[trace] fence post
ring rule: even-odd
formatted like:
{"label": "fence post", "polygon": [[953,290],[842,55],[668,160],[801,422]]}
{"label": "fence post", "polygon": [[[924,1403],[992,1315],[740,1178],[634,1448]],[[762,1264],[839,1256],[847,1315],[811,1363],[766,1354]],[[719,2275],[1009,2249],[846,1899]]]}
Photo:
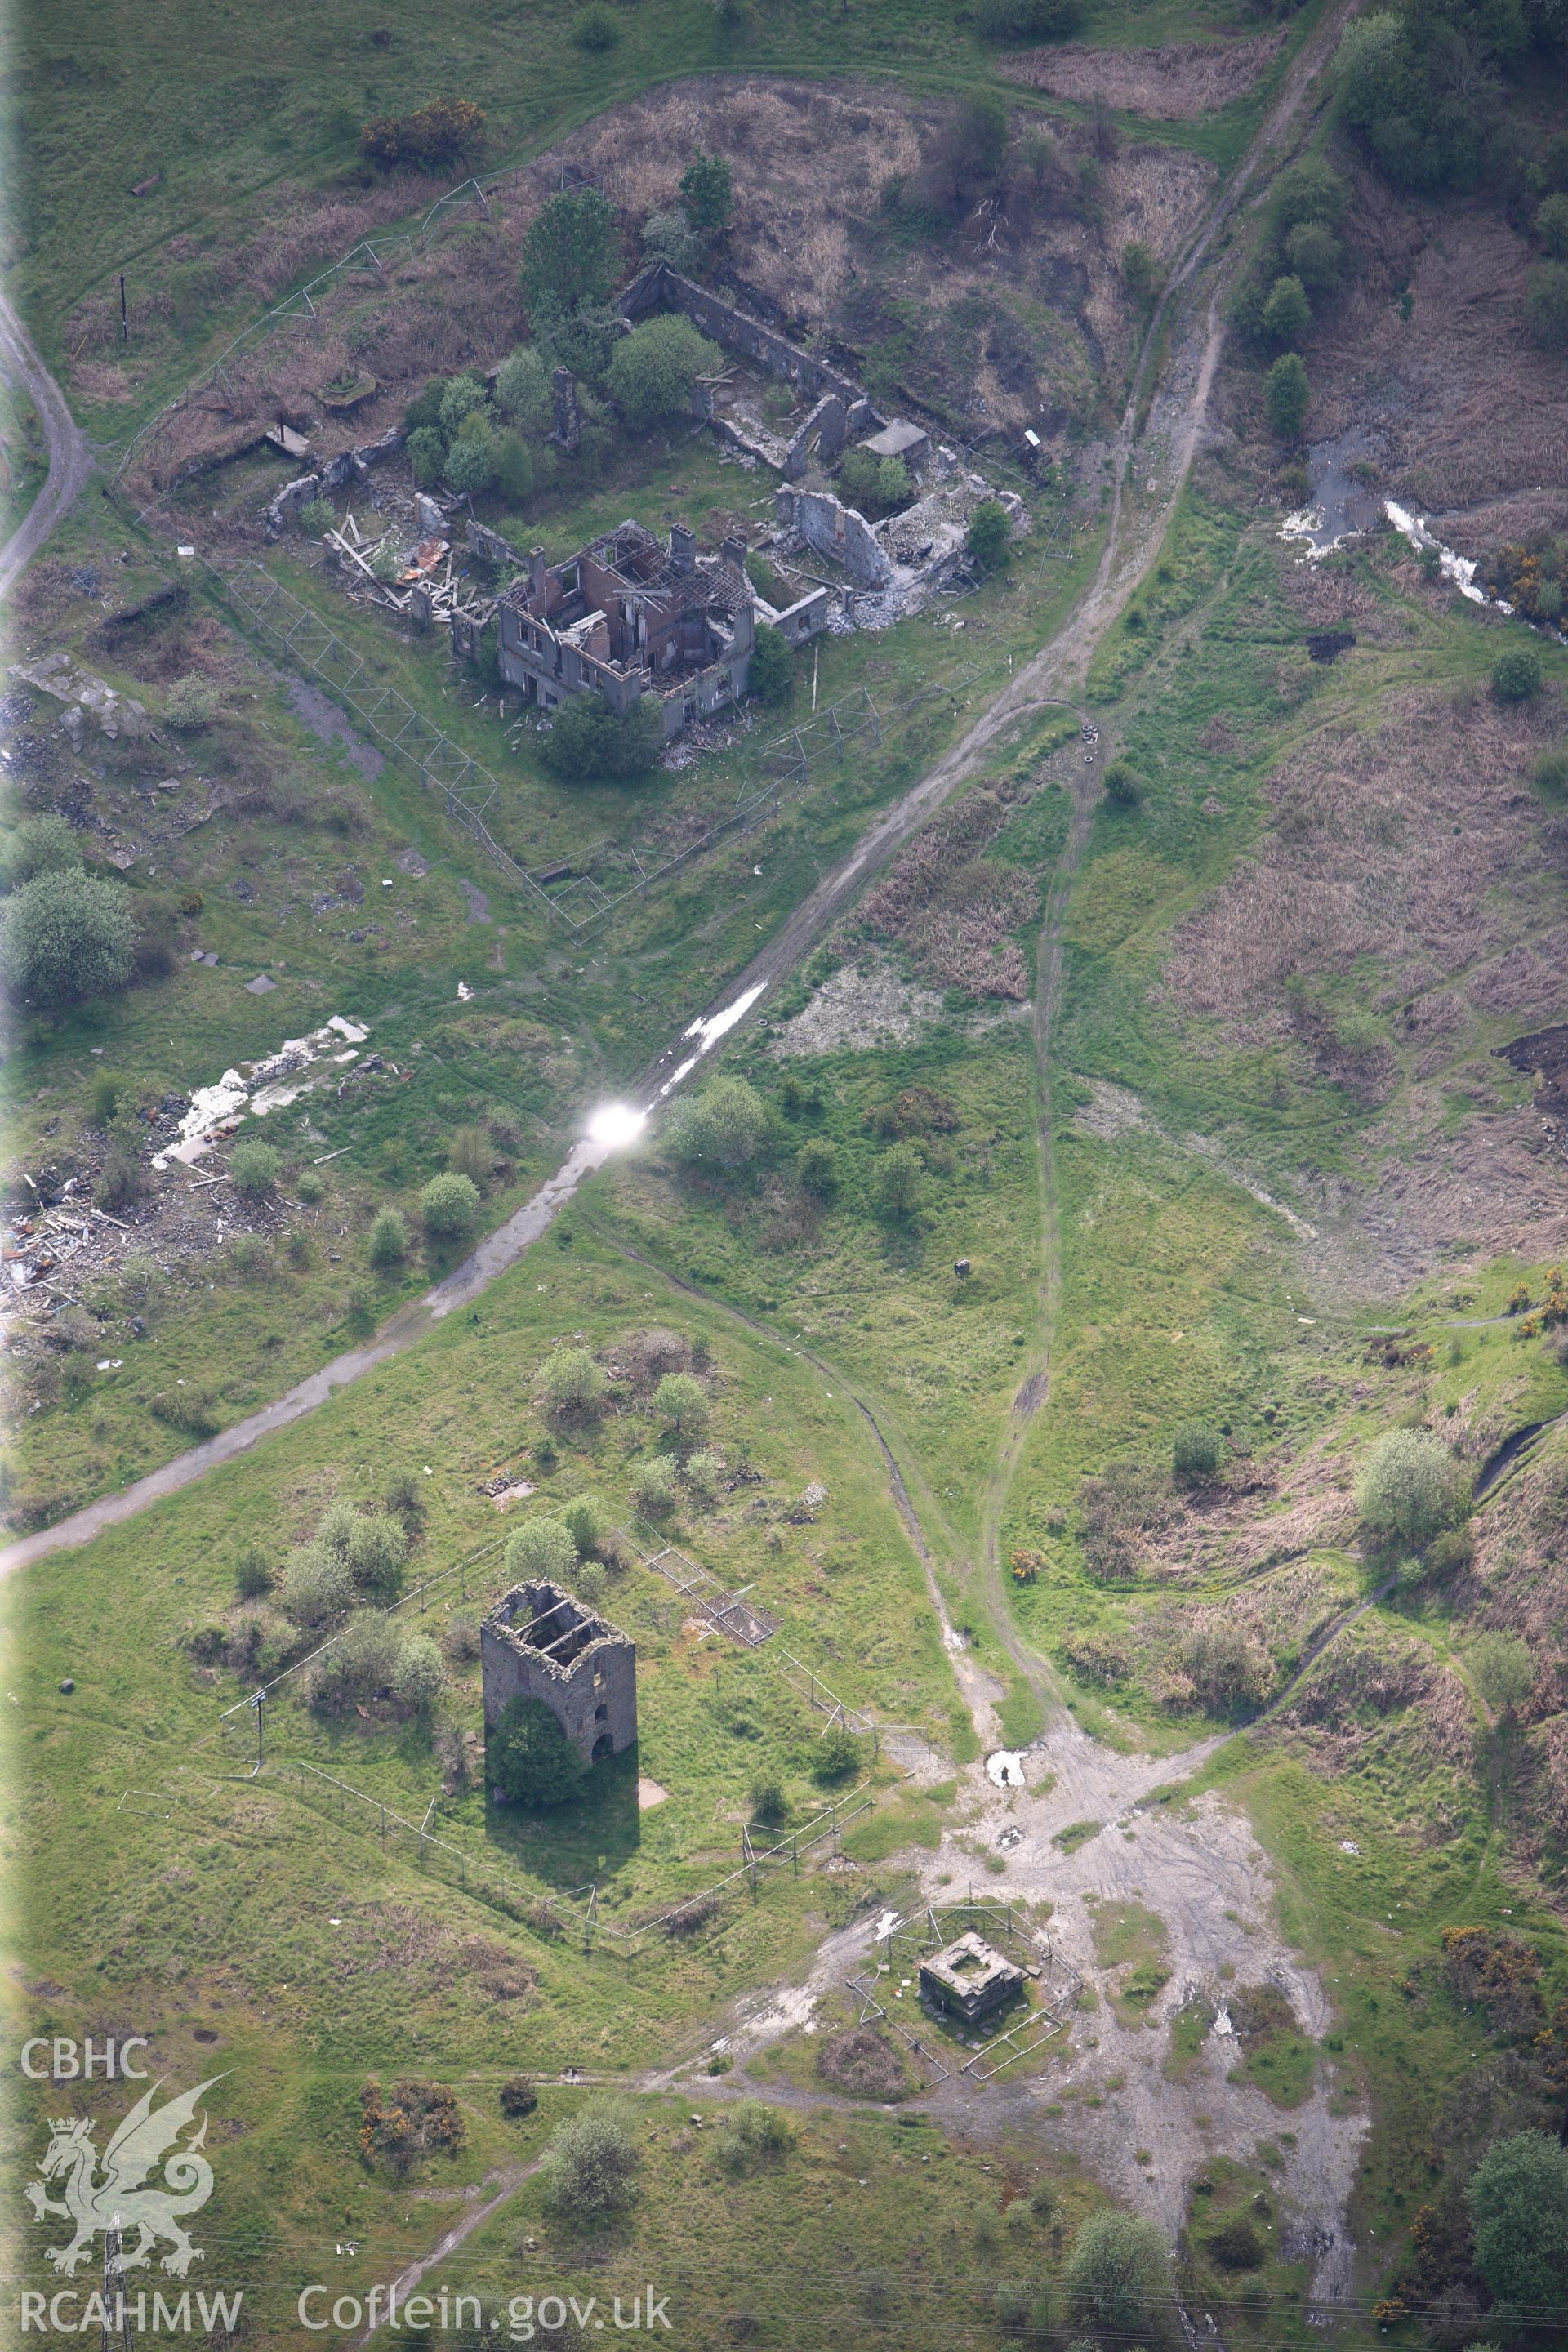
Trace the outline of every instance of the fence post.
{"label": "fence post", "polygon": [[792,1830],[792,1868],[795,1875],[798,1877],[798,1829]]}

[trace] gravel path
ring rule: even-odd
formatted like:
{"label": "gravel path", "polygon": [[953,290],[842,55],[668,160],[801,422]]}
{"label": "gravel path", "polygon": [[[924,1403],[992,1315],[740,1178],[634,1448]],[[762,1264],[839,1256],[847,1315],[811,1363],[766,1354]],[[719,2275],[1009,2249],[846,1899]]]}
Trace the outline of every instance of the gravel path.
{"label": "gravel path", "polygon": [[0,597],[4,597],[58,521],[78,500],[92,470],[93,460],[88,441],[76,424],[62,393],[44,364],[27,331],[9,302],[0,296],[0,374],[12,388],[25,391],[39,415],[49,464],[48,477],[24,520],[0,554]]}

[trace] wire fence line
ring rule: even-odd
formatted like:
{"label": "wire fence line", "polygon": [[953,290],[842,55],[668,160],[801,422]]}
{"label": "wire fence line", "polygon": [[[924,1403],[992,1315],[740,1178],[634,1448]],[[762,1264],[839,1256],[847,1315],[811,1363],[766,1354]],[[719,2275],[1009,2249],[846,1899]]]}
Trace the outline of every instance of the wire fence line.
{"label": "wire fence line", "polygon": [[564,1890],[544,1891],[491,1856],[480,1857],[430,1827],[436,1800],[421,1823],[414,1823],[382,1801],[303,1759],[283,1759],[271,1772],[314,1809],[342,1827],[378,1836],[384,1852],[399,1853],[426,1874],[439,1876],[514,1920],[551,1932],[573,1932],[586,1953],[602,1945],[628,1961],[661,1937],[667,1944],[700,1931],[742,1886],[755,1897],[762,1872],[788,1866],[797,1875],[801,1859],[830,1841],[837,1852],[844,1830],[874,1810],[875,1794],[868,1783],[860,1784],[794,1829],[765,1832],[770,1843],[759,1845],[745,1823],[741,1832],[742,1859],[735,1869],[649,1918],[624,1927],[600,1906],[598,1883]]}
{"label": "wire fence line", "polygon": [[[441,793],[446,814],[479,844],[501,873],[576,939],[634,897],[642,897],[766,813],[774,815],[810,790],[826,759],[843,768],[851,746],[867,734],[880,747],[887,732],[933,701],[957,696],[978,673],[968,664],[889,707],[879,708],[865,686],[762,746],[756,769],[741,780],[734,803],[652,865],[609,836],[584,852],[558,888],[548,887],[499,842],[489,821],[501,798],[503,785],[483,763],[452,741],[395,688],[374,682],[365,657],[257,561],[227,573],[204,557],[198,559],[218,592],[255,631],[313,677],[388,754],[410,765],[426,789]],[[596,865],[606,879],[576,867]]]}
{"label": "wire fence line", "polygon": [[433,238],[449,226],[460,207],[470,207],[487,220],[491,217],[487,192],[548,157],[512,162],[482,177],[470,175],[434,202],[412,229],[395,231],[382,237],[362,236],[349,251],[270,308],[238,334],[197,375],[141,426],[123,447],[110,479],[116,486],[139,448],[172,417],[215,386],[231,389],[227,369],[287,322],[319,317],[318,304],[346,277],[364,276],[385,286],[388,263],[400,255],[416,256],[426,251]]}

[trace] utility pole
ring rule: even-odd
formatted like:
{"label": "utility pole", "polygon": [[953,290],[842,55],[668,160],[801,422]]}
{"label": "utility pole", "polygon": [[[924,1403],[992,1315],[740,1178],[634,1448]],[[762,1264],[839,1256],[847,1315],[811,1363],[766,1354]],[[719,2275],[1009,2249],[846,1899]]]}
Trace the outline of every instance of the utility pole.
{"label": "utility pole", "polygon": [[124,2305],[125,2270],[123,2265],[120,2215],[116,2214],[105,2234],[103,2292],[102,2352],[133,2352],[134,2336],[132,2324]]}
{"label": "utility pole", "polygon": [[119,280],[121,311],[121,337],[122,344],[128,342],[129,338],[125,273],[121,273]]}

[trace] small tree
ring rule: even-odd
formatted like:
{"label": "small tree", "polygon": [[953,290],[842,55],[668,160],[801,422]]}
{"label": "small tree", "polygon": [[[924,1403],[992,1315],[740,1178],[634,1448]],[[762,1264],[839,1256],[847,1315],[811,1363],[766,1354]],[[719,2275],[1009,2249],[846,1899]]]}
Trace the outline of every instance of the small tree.
{"label": "small tree", "polygon": [[444,467],[445,476],[452,489],[462,495],[476,497],[490,488],[496,479],[498,462],[495,436],[487,431],[480,436],[461,436],[449,446]]}
{"label": "small tree", "polygon": [[515,352],[500,366],[495,383],[495,399],[503,415],[529,440],[541,440],[552,429],[553,404],[551,373],[542,356],[535,349],[524,348]]}
{"label": "small tree", "polygon": [[450,1172],[430,1180],[420,1194],[420,1213],[427,1234],[442,1239],[461,1235],[470,1228],[480,1205],[479,1192],[468,1177]]}
{"label": "small tree", "polygon": [[604,1373],[586,1350],[577,1347],[554,1349],[541,1367],[539,1377],[547,1410],[559,1416],[588,1413],[598,1408],[605,1385]]}
{"label": "small tree", "polygon": [[1339,286],[1343,268],[1343,249],[1331,230],[1321,221],[1303,221],[1289,231],[1284,248],[1294,276],[1309,293],[1330,294]]}
{"label": "small tree", "polygon": [[694,228],[705,235],[719,235],[730,227],[732,212],[732,175],[729,162],[720,156],[705,154],[700,148],[679,184],[682,207]]}
{"label": "small tree", "polygon": [[567,2222],[594,2224],[635,2200],[639,2158],[630,2110],[616,2101],[595,2101],[558,2128],[541,2168],[544,2204],[551,2212]]}
{"label": "small tree", "polygon": [[906,463],[896,456],[880,457],[863,446],[849,450],[841,462],[837,486],[840,499],[869,516],[889,512],[910,502],[914,485]]}
{"label": "small tree", "polygon": [[343,1714],[355,1706],[366,1705],[394,1682],[403,1646],[397,1626],[379,1612],[366,1612],[353,1618],[332,1644],[311,1664],[308,1685],[310,1705],[324,1714]]}
{"label": "small tree", "polygon": [[1521,1637],[1501,1631],[1484,1633],[1470,1648],[1468,1662],[1477,1685],[1488,1704],[1510,1720],[1528,1700],[1534,1684],[1534,1664],[1528,1644]]}
{"label": "small tree", "polygon": [[1521,704],[1532,698],[1541,689],[1542,674],[1540,657],[1532,646],[1510,646],[1497,656],[1491,669],[1491,689],[1494,699],[1503,705]]}
{"label": "small tree", "polygon": [[557,1517],[542,1515],[528,1519],[516,1529],[507,1543],[505,1553],[506,1573],[514,1580],[535,1580],[559,1583],[569,1581],[578,1563],[578,1549],[570,1529]]}
{"label": "small tree", "polygon": [[1121,257],[1121,273],[1130,296],[1140,308],[1147,307],[1153,299],[1159,289],[1161,272],[1154,256],[1148,246],[1140,241],[1131,241],[1123,247]]}
{"label": "small tree", "polygon": [[723,1460],[717,1453],[708,1449],[697,1449],[688,1455],[683,1465],[682,1474],[690,1491],[700,1502],[711,1499],[723,1471]]}
{"label": "small tree", "polygon": [[347,1562],[320,1542],[300,1546],[289,1553],[282,1576],[282,1605],[287,1615],[301,1628],[311,1629],[349,1606],[353,1597],[353,1581]]}
{"label": "small tree", "polygon": [[9,837],[3,853],[3,887],[12,890],[40,874],[73,871],[82,866],[82,852],[79,839],[68,821],[58,813],[49,812],[25,819]]}
{"label": "small tree", "polygon": [[408,1547],[408,1538],[401,1522],[388,1514],[355,1515],[349,1531],[345,1554],[356,1587],[384,1602],[395,1598],[400,1589]]}
{"label": "small tree", "polygon": [[438,480],[445,464],[447,443],[436,426],[422,426],[410,433],[405,446],[416,486],[428,488]]}
{"label": "small tree", "polygon": [[1293,226],[1309,222],[1333,225],[1342,219],[1349,205],[1349,189],[1343,179],[1320,158],[1310,158],[1289,168],[1276,180],[1269,202],[1269,221],[1275,235],[1287,240]]}
{"label": "small tree", "polygon": [[410,1244],[409,1231],[405,1220],[395,1210],[384,1209],[376,1215],[370,1229],[367,1248],[370,1265],[378,1271],[386,1271],[400,1265],[406,1258]]}
{"label": "small tree", "polygon": [[272,1562],[267,1552],[259,1546],[250,1545],[241,1554],[236,1567],[236,1591],[240,1601],[258,1600],[272,1592],[276,1580]]}
{"label": "small tree", "polygon": [[38,872],[0,906],[0,971],[15,997],[48,1011],[120,989],[131,975],[135,954],[135,930],[129,892],[121,883],[90,878],[77,869]]}
{"label": "small tree", "polygon": [[561,194],[550,199],[531,223],[525,241],[521,277],[524,298],[532,306],[542,298],[572,307],[583,302],[604,302],[616,280],[616,242],[614,207],[598,189],[587,188]]}
{"label": "small tree", "polygon": [[1265,406],[1270,427],[1281,441],[1293,441],[1299,437],[1305,421],[1310,400],[1310,383],[1306,369],[1298,352],[1286,352],[1273,362],[1265,378]]}
{"label": "small tree", "polygon": [[664,1138],[666,1151],[680,1166],[711,1171],[738,1170],[755,1158],[763,1149],[768,1135],[768,1113],[763,1099],[744,1079],[721,1076],[710,1082],[700,1094],[677,1105],[670,1117]]}
{"label": "small tree", "polygon": [[677,1458],[669,1454],[643,1458],[634,1465],[631,1475],[631,1486],[634,1499],[639,1510],[653,1519],[663,1517],[674,1508],[678,1497]]}
{"label": "small tree", "polygon": [[404,117],[378,117],[365,124],[361,133],[360,147],[366,159],[387,170],[401,166],[434,173],[449,171],[457,163],[478,153],[484,144],[486,117],[482,110],[468,100],[442,99],[431,101]]}
{"label": "small tree", "polygon": [[1044,40],[1066,37],[1080,27],[1084,13],[1082,0],[973,0],[970,16],[982,37],[997,41]]}
{"label": "small tree", "polygon": [[283,1167],[282,1155],[274,1148],[259,1141],[245,1141],[236,1145],[231,1155],[229,1172],[236,1190],[248,1201],[261,1201],[274,1192]]}
{"label": "small tree", "polygon": [[661,261],[678,273],[686,274],[701,259],[702,243],[684,210],[678,206],[650,214],[643,231],[644,261],[653,263]]}
{"label": "small tree", "polygon": [[489,1781],[508,1801],[544,1809],[570,1801],[580,1792],[585,1769],[581,1755],[550,1708],[538,1700],[520,1695],[506,1704],[490,1736],[488,1763]]}
{"label": "small tree", "polygon": [[531,2078],[521,2074],[510,2078],[500,2087],[499,2101],[501,2115],[510,2121],[522,2120],[534,2112],[538,2105],[537,2091]]}
{"label": "small tree", "polygon": [[584,1496],[574,1498],[562,1508],[559,1517],[570,1535],[579,1559],[588,1559],[596,1554],[608,1530],[607,1517],[603,1507],[595,1497]]}
{"label": "small tree", "polygon": [[1005,563],[1010,556],[1012,524],[1006,509],[995,499],[983,499],[974,508],[965,535],[965,551],[974,567],[982,573],[990,572]]}
{"label": "small tree", "polygon": [[573,27],[572,37],[576,45],[588,53],[604,53],[617,46],[621,37],[620,26],[610,9],[598,5],[590,5],[580,13]]}
{"label": "small tree", "polygon": [[647,320],[616,342],[605,383],[611,399],[633,425],[645,426],[689,410],[694,383],[700,374],[714,373],[722,364],[720,347],[701,336],[689,320],[673,312]]}
{"label": "small tree", "polygon": [[1265,336],[1277,347],[1295,348],[1305,337],[1311,324],[1311,307],[1300,278],[1286,274],[1276,279],[1263,305],[1262,324]]}
{"label": "small tree", "polygon": [[551,775],[563,782],[624,782],[646,775],[656,766],[663,747],[663,725],[658,705],[651,696],[643,696],[624,714],[614,712],[595,693],[586,692],[574,696],[552,714],[551,729],[540,750],[541,761]]}
{"label": "small tree", "polygon": [[446,1673],[440,1652],[435,1642],[424,1635],[413,1635],[403,1643],[393,1679],[393,1688],[399,1702],[421,1717],[426,1716],[437,1703],[445,1685]]}
{"label": "small tree", "polygon": [[1163,2234],[1152,2221],[1123,2212],[1107,2211],[1091,2216],[1079,2229],[1062,2274],[1064,2288],[1073,2314],[1119,2341],[1155,2344],[1168,2341],[1173,2332],[1173,2288],[1168,2252]]}
{"label": "small tree", "polygon": [[1363,1522],[1374,1536],[1420,1547],[1458,1515],[1467,1492],[1464,1475],[1447,1448],[1427,1432],[1395,1430],[1383,1436],[1371,1450],[1356,1484],[1356,1502]]}
{"label": "small tree", "polygon": [[784,2155],[795,2146],[795,2130],[787,2116],[758,2099],[742,2099],[727,2114],[717,2145],[718,2158],[724,2170],[733,2176],[749,2172],[767,2158]]}
{"label": "small tree", "polygon": [[1140,806],[1142,797],[1142,782],[1138,772],[1129,761],[1119,757],[1108,763],[1103,775],[1103,782],[1107,798],[1114,807],[1125,810]]}
{"label": "small tree", "polygon": [[1522,2319],[1534,2312],[1560,2315],[1568,2299],[1568,2150],[1542,2132],[1526,2131],[1494,2142],[1481,2158],[1467,2192],[1473,2225],[1477,2267],[1495,2297]]}
{"label": "small tree", "polygon": [[684,1437],[702,1436],[706,1433],[711,1413],[709,1400],[700,1382],[689,1373],[668,1373],[659,1381],[652,1401],[655,1416],[664,1424]]}
{"label": "small tree", "polygon": [[837,1187],[837,1154],[833,1146],[825,1137],[811,1137],[803,1144],[796,1157],[796,1178],[801,1189],[816,1199],[826,1200],[832,1197]]}
{"label": "small tree", "polygon": [[494,434],[490,445],[494,467],[493,484],[498,492],[514,507],[521,507],[533,492],[535,479],[534,460],[520,432],[508,429]]}
{"label": "small tree", "polygon": [[1550,257],[1560,261],[1568,260],[1568,194],[1560,192],[1548,196],[1538,208],[1535,217],[1535,229]]}
{"label": "small tree", "polygon": [[495,1149],[485,1129],[468,1124],[454,1130],[447,1146],[447,1166],[450,1171],[467,1177],[481,1193],[495,1171]]}
{"label": "small tree", "polygon": [[1196,1484],[1214,1476],[1219,1467],[1220,1442],[1215,1433],[1205,1424],[1191,1422],[1178,1428],[1173,1441],[1173,1475],[1182,1484]]}
{"label": "small tree", "polygon": [[1555,351],[1568,347],[1568,265],[1552,259],[1534,265],[1528,270],[1525,306],[1526,325],[1532,340],[1542,348]]}
{"label": "small tree", "polygon": [[307,538],[319,539],[336,527],[337,520],[335,511],[329,500],[318,499],[307,502],[298,509],[297,520],[300,533]]}
{"label": "small tree", "polygon": [[756,627],[754,643],[748,676],[748,689],[766,705],[776,705],[788,698],[794,681],[793,650],[787,638],[774,626],[763,623]]}
{"label": "small tree", "polygon": [[812,1773],[820,1782],[832,1783],[844,1780],[860,1769],[864,1744],[846,1725],[835,1724],[825,1729],[815,1743],[812,1757]]}
{"label": "small tree", "polygon": [[919,1156],[910,1145],[900,1144],[882,1155],[876,1169],[875,1192],[877,1205],[882,1215],[900,1221],[910,1219],[919,1207],[923,1189],[923,1169]]}

